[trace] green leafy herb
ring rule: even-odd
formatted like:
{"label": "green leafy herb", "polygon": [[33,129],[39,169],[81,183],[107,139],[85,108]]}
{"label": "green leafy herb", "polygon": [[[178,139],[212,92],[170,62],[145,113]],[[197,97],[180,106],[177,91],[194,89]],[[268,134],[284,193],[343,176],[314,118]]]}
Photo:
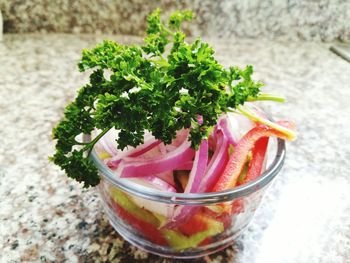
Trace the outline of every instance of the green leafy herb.
{"label": "green leafy herb", "polygon": [[[122,149],[127,146],[136,146],[142,144],[145,130],[149,131],[157,138],[169,144],[175,136],[177,130],[184,128],[189,128],[192,147],[197,148],[203,139],[207,138],[210,131],[217,121],[219,115],[242,104],[246,101],[257,99],[262,83],[253,81],[251,77],[253,70],[252,66],[247,66],[244,70],[234,66],[226,69],[214,59],[214,51],[208,44],[199,39],[191,43],[185,42],[185,35],[180,29],[183,21],[192,19],[192,13],[188,11],[175,11],[164,24],[161,19],[161,13],[158,9],[148,16],[147,35],[142,46],[131,46],[123,45],[107,40],[90,50],[83,50],[82,58],[78,65],[81,71],[92,69],[90,83],[82,87],[78,92],[76,99],[66,107],[63,118],[53,130],[53,138],[57,139],[56,152],[50,159],[62,168],[71,177],[83,183],[85,187],[97,185],[99,181],[97,170],[88,157],[95,143],[109,130],[113,127],[120,131],[117,141],[118,148]],[[77,141],[76,137],[81,134],[90,134],[94,128],[102,129],[102,133],[92,141],[87,143]],[[197,122],[198,115],[202,118],[203,122]]]}

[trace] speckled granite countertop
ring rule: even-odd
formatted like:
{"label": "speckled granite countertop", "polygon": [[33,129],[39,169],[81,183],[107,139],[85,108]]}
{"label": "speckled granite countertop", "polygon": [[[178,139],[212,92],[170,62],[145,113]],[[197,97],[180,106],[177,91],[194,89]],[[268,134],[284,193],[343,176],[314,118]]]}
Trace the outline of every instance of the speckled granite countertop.
{"label": "speckled granite countertop", "polygon": [[[217,49],[217,58],[226,65],[233,64],[244,65],[249,63],[255,65],[256,77],[265,81],[267,91],[285,95],[289,102],[272,108],[270,103],[264,104],[274,115],[282,118],[291,117],[297,122],[300,135],[297,141],[288,145],[286,165],[268,192],[250,227],[234,245],[221,252],[197,261],[205,262],[350,262],[350,152],[349,148],[350,130],[348,119],[350,115],[350,64],[330,52],[328,44],[295,42],[289,43],[258,40],[224,40],[218,41],[208,39]],[[78,184],[66,178],[58,168],[48,162],[47,158],[53,151],[53,143],[50,137],[51,129],[61,116],[63,107],[74,95],[77,88],[87,81],[87,76],[79,73],[75,67],[82,48],[91,46],[107,36],[53,35],[6,35],[0,49],[0,262],[171,262],[143,252],[125,242],[109,225],[95,190],[82,190]],[[109,37],[124,42],[139,40],[132,37],[115,37]]]}
{"label": "speckled granite countertop", "polygon": [[235,36],[252,38],[263,37],[275,39],[326,41],[340,40],[350,42],[350,2],[346,0],[318,0],[314,1],[284,0],[252,0],[248,1],[234,0],[222,0],[218,1],[208,0],[159,0],[153,1],[131,0],[126,1],[120,0],[96,0],[92,1],[80,0],[37,0],[33,1],[13,0],[0,0],[0,8],[3,12],[5,32],[17,33],[34,32],[42,32],[89,33],[102,32],[106,34],[123,34],[140,35],[144,34],[146,16],[156,8],[161,8],[166,15],[177,9],[192,9],[196,17],[194,22],[187,29],[195,35],[202,35],[220,37],[228,37]]}

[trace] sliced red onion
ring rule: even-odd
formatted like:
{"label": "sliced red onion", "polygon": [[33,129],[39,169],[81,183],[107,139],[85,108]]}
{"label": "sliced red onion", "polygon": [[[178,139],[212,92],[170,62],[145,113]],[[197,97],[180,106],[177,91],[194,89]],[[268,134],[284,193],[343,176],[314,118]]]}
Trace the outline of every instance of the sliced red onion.
{"label": "sliced red onion", "polygon": [[158,145],[158,148],[161,154],[164,155],[167,153],[167,150],[165,145],[162,141],[162,143]]}
{"label": "sliced red onion", "polygon": [[136,157],[141,155],[152,149],[162,143],[161,142],[160,140],[156,140],[153,136],[151,137],[148,136],[147,140],[146,138],[143,144],[136,147],[137,148],[131,148],[131,146],[128,150],[121,152],[110,159],[107,163],[108,166],[113,169],[117,168],[123,158],[128,157]]}
{"label": "sliced red onion", "polygon": [[237,142],[234,136],[234,133],[227,117],[226,115],[225,117],[220,119],[218,123],[217,127],[222,129],[222,131],[225,136],[230,144],[235,145],[237,144]]}
{"label": "sliced red onion", "polygon": [[165,146],[167,150],[167,152],[173,151],[174,150],[178,147],[186,140],[187,140],[189,134],[189,130],[187,129],[183,129],[176,132],[176,136],[175,139],[173,139],[171,144]]}
{"label": "sliced red onion", "polygon": [[170,145],[165,145],[166,151],[169,152],[173,151],[178,147],[173,145],[172,145],[168,144]]}
{"label": "sliced red onion", "polygon": [[135,156],[135,158],[144,159],[152,159],[158,157],[156,156],[161,156],[163,155],[159,147],[158,147],[160,144],[158,146],[154,147],[146,152],[138,156]]}
{"label": "sliced red onion", "polygon": [[[203,140],[199,148],[196,152],[195,158],[193,163],[193,167],[191,171],[189,176],[189,180],[184,191],[186,193],[193,193],[197,192],[204,175],[207,168],[208,152],[208,140]],[[173,227],[175,226],[184,219],[193,214],[198,208],[191,206],[177,206],[174,211],[174,215],[171,221],[166,225],[169,227]]]}
{"label": "sliced red onion", "polygon": [[196,152],[194,161],[192,169],[190,173],[188,182],[184,191],[186,193],[193,193],[197,192],[200,183],[205,173],[207,167],[208,155],[208,140],[203,140],[199,148]]}
{"label": "sliced red onion", "polygon": [[192,159],[191,161],[188,161],[184,163],[178,165],[176,169],[177,170],[188,170],[188,171],[192,169],[194,161],[193,163]]}
{"label": "sliced red onion", "polygon": [[227,112],[228,127],[232,134],[235,141],[236,142],[237,142],[250,130],[255,126],[254,122],[253,122],[246,117],[241,114],[237,113],[232,112],[228,113]]}
{"label": "sliced red onion", "polygon": [[129,178],[128,180],[132,181],[140,185],[154,189],[167,192],[176,192],[176,188],[171,185],[164,180],[156,176],[152,175],[150,175],[140,178]]}
{"label": "sliced red onion", "polygon": [[[228,160],[228,151],[229,141],[223,131],[227,128],[219,126],[214,132],[212,138],[216,145],[214,153],[206,169],[204,176],[201,177],[199,184],[196,188],[190,187],[188,188],[196,189],[196,193],[206,192],[211,189],[218,179],[222,172]],[[165,226],[170,227],[175,227],[189,216],[193,215],[198,209],[198,207],[192,206],[177,206],[174,211],[174,215],[170,222]],[[196,158],[199,154],[199,149],[196,154]],[[195,167],[196,163],[196,159],[195,157],[194,166]],[[191,172],[195,170],[193,168]],[[188,184],[190,184],[190,180]]]}
{"label": "sliced red onion", "polygon": [[162,156],[157,156],[153,158],[149,159],[139,158],[133,158],[125,157],[121,162],[116,170],[116,174],[123,178],[126,177],[141,177],[149,175],[153,175],[176,169],[178,166],[191,160],[195,154],[194,150],[190,147],[191,143],[186,139],[177,149]]}
{"label": "sliced red onion", "polygon": [[217,141],[215,150],[204,176],[201,181],[197,192],[201,193],[206,192],[212,188],[220,176],[227,163],[229,158],[228,153],[229,142],[222,130],[220,129],[215,132],[216,134]]}
{"label": "sliced red onion", "polygon": [[107,160],[106,163],[107,166],[111,169],[116,169],[120,163],[121,161],[121,159],[116,159],[112,161],[111,160]]}
{"label": "sliced red onion", "polygon": [[[144,143],[136,147],[137,148],[129,147],[125,151],[120,151],[110,159],[107,161],[107,165],[112,169],[116,169],[120,163],[123,158],[130,157],[137,157],[141,156],[147,158],[147,159],[155,157],[157,155],[165,155],[170,150],[159,140],[155,139],[153,135],[149,132],[146,132],[144,138]],[[177,131],[176,137],[170,146],[173,147],[172,150],[176,150],[176,148],[182,144],[187,138],[189,133],[187,129],[182,129],[184,130]],[[158,145],[157,149],[154,148]]]}
{"label": "sliced red onion", "polygon": [[[110,156],[114,156],[118,154],[119,152],[118,147],[117,149],[117,144],[116,140],[118,133],[114,128],[111,128],[97,143],[97,147],[103,150],[109,154]],[[96,129],[95,132],[96,137],[98,135],[101,133],[101,130]]]}
{"label": "sliced red onion", "polygon": [[173,171],[168,171],[166,172],[154,175],[155,176],[163,180],[175,188],[176,188],[176,184],[174,180],[173,173]]}
{"label": "sliced red onion", "polygon": [[161,144],[161,141],[159,140],[153,141],[151,140],[137,147],[128,154],[128,157],[136,157],[141,155],[145,153],[151,149]]}
{"label": "sliced red onion", "polygon": [[[174,209],[174,205],[171,205],[154,201],[149,200],[139,197],[133,195],[129,195],[133,202],[140,207],[148,210],[154,213],[165,216],[170,219],[173,215]],[[176,192],[176,189],[172,186],[159,178],[155,176],[148,176],[141,178],[127,178],[137,184],[138,184],[146,187],[152,189],[169,192]]]}

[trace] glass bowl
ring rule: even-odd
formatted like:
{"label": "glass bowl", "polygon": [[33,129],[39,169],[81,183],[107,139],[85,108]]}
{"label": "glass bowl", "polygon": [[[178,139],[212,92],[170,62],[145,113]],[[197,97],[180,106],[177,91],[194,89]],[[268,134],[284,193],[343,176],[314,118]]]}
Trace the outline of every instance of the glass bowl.
{"label": "glass bowl", "polygon": [[[229,190],[218,192],[195,194],[174,193],[159,191],[136,184],[129,179],[118,179],[114,171],[104,164],[94,150],[90,157],[100,172],[101,180],[98,189],[108,217],[111,224],[121,236],[132,244],[148,252],[166,257],[179,258],[190,258],[201,257],[219,251],[230,245],[247,227],[260,203],[265,191],[282,168],[286,152],[284,140],[270,138],[268,153],[267,168],[261,176],[246,184]],[[84,137],[89,140],[89,135]]]}

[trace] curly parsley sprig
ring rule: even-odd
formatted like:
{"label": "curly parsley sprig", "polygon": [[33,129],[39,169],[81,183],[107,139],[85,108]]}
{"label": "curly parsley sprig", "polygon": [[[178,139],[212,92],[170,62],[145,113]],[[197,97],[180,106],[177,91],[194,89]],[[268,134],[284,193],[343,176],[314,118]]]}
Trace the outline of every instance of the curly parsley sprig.
{"label": "curly parsley sprig", "polygon": [[[56,151],[50,159],[64,170],[68,176],[84,183],[84,187],[95,186],[100,180],[97,169],[88,157],[96,142],[112,127],[120,131],[117,141],[118,148],[122,149],[127,146],[137,146],[143,143],[144,133],[147,129],[157,138],[168,144],[174,139],[177,130],[189,128],[192,147],[197,148],[203,139],[207,138],[210,131],[217,121],[219,115],[242,104],[246,101],[257,99],[262,83],[252,80],[253,67],[248,65],[244,70],[234,66],[226,69],[214,59],[214,51],[208,44],[199,39],[190,44],[185,41],[185,35],[181,28],[182,21],[192,20],[192,13],[188,11],[177,11],[170,15],[166,24],[161,21],[161,11],[157,9],[147,17],[147,35],[142,46],[126,46],[107,40],[90,50],[83,50],[82,58],[78,65],[80,71],[93,70],[90,76],[90,83],[80,89],[75,100],[66,107],[63,118],[53,130],[53,138],[57,140]],[[102,133],[89,143],[76,141],[77,135],[89,134],[96,128],[101,129]],[[197,123],[198,116],[202,117],[203,122]]]}

